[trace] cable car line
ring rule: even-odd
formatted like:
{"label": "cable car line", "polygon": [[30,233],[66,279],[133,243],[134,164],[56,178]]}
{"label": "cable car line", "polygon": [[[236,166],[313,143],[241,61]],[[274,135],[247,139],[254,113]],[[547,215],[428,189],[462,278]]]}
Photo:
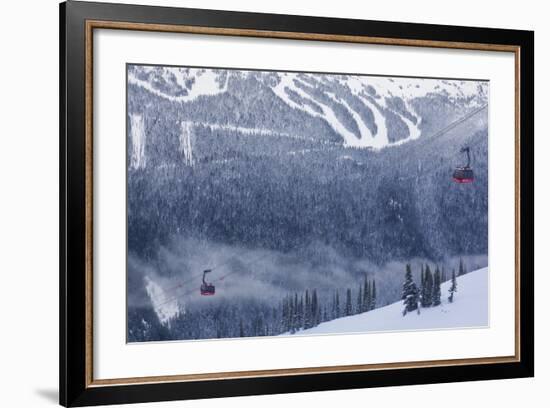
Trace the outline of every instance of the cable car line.
{"label": "cable car line", "polygon": [[[469,183],[473,182],[473,171],[470,166],[470,150],[469,146],[465,146],[459,151],[462,153],[466,152],[468,156],[468,163],[464,166],[456,166],[453,175],[454,181],[458,183]],[[448,132],[488,107],[488,103],[476,109],[471,112],[448,125],[444,128],[432,134],[430,138],[441,136]],[[398,180],[404,181],[412,179],[418,180],[420,178],[427,177],[430,175],[422,171],[423,174],[413,175],[405,177],[397,177]],[[444,167],[448,167],[448,164],[441,164],[432,170],[431,174]]]}
{"label": "cable car line", "polygon": [[[159,307],[169,303],[180,298],[180,297],[184,297],[195,292],[196,292],[197,288],[193,286],[193,288],[183,293],[169,298],[164,300],[163,302],[157,305],[157,307]],[[232,271],[212,281],[211,283],[219,282],[225,280],[226,277],[233,274],[237,272],[238,271]],[[255,259],[250,262],[246,263],[247,265],[251,265],[255,263],[268,256],[269,252]],[[205,272],[201,272],[202,275]]]}
{"label": "cable car line", "polygon": [[453,122],[437,132],[431,135],[431,137],[435,137],[440,136],[444,134],[453,129],[460,124],[461,124],[475,115],[488,107],[488,103],[478,108]]}
{"label": "cable car line", "polygon": [[[169,303],[181,297],[184,297],[197,291],[197,287],[193,287],[193,288],[181,294],[173,296],[165,300],[161,303],[156,306],[159,307]],[[248,262],[245,262],[245,265],[249,266],[260,261],[269,255],[269,253],[266,253]],[[211,283],[215,283],[223,281],[226,278],[231,275],[237,273],[237,271],[232,271],[210,282]],[[197,276],[205,275],[206,270],[197,275],[192,279],[185,280],[187,282],[196,279]],[[176,291],[182,288],[183,284],[180,284]],[[218,268],[228,262],[226,262],[215,267]],[[214,268],[211,268],[210,271],[214,270]],[[233,259],[236,255],[232,257]],[[214,293],[208,294],[210,295]],[[174,290],[174,288],[171,289]]]}
{"label": "cable car line", "polygon": [[[203,272],[199,272],[199,273],[192,275],[188,278],[182,281],[175,285],[164,290],[169,293],[178,290],[182,287],[201,277],[203,274]],[[221,263],[207,269],[212,271],[221,267],[225,265],[235,258],[239,257],[249,251],[247,248],[236,254],[232,255],[225,261]]]}

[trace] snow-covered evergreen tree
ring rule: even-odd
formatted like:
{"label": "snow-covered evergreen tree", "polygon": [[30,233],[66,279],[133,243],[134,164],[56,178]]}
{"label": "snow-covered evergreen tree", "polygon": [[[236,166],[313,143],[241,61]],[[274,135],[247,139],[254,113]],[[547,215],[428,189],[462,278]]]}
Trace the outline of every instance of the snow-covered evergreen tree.
{"label": "snow-covered evergreen tree", "polygon": [[413,281],[411,267],[409,263],[406,266],[405,280],[403,284],[402,293],[402,297],[403,303],[405,307],[403,311],[403,315],[409,312],[415,311],[418,307],[418,290],[416,285]]}
{"label": "snow-covered evergreen tree", "polygon": [[421,297],[421,303],[422,307],[430,307],[432,304],[433,280],[433,277],[429,265],[426,265],[423,282]]}
{"label": "snow-covered evergreen tree", "polygon": [[356,313],[358,314],[363,312],[363,297],[362,288],[360,285],[359,287],[357,300],[356,307]]}
{"label": "snow-covered evergreen tree", "polygon": [[294,333],[299,327],[299,323],[298,302],[298,295],[299,294],[295,293],[294,300],[292,306],[292,317],[291,332]]}
{"label": "snow-covered evergreen tree", "polygon": [[457,283],[455,274],[455,270],[453,268],[452,272],[451,285],[449,289],[449,295],[448,299],[450,303],[452,303],[454,299],[454,293],[457,292]]}
{"label": "snow-covered evergreen tree", "polygon": [[438,266],[436,266],[436,269],[434,275],[433,287],[432,300],[432,304],[433,306],[437,306],[441,304],[441,274]]}
{"label": "snow-covered evergreen tree", "polygon": [[372,300],[371,295],[371,282],[367,280],[366,290],[367,290],[365,301],[366,303],[364,307],[365,307],[365,311],[369,311]]}
{"label": "snow-covered evergreen tree", "polygon": [[312,315],[312,326],[316,326],[320,323],[321,319],[321,314],[319,305],[318,301],[317,292],[315,288],[313,291],[311,303]]}
{"label": "snow-covered evergreen tree", "polygon": [[302,295],[301,294],[300,299],[298,306],[298,314],[297,325],[297,329],[300,329],[304,327],[304,296]]}
{"label": "snow-covered evergreen tree", "polygon": [[371,290],[371,297],[370,310],[372,310],[376,308],[376,296],[377,298],[376,289],[376,285],[374,280],[372,281]]}
{"label": "snow-covered evergreen tree", "polygon": [[352,315],[353,308],[352,307],[352,299],[351,290],[352,289],[348,288],[346,294],[346,298],[345,311],[344,309],[345,316],[349,316]]}
{"label": "snow-covered evergreen tree", "polygon": [[282,300],[280,325],[283,332],[286,332],[290,330],[290,310],[289,303],[290,305],[289,297],[287,296]]}
{"label": "snow-covered evergreen tree", "polygon": [[368,306],[369,302],[368,298],[369,288],[369,282],[367,277],[365,277],[363,289],[363,307],[362,312],[364,312],[368,311]]}
{"label": "snow-covered evergreen tree", "polygon": [[305,297],[304,320],[304,327],[305,329],[313,327],[312,326],[312,318],[311,311],[312,313],[311,307],[309,293],[309,292],[306,288]]}

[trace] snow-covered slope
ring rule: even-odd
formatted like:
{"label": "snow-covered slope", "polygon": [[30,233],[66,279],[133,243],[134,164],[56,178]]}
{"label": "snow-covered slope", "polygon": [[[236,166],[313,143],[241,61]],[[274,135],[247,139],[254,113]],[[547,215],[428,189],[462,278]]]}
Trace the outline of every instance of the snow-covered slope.
{"label": "snow-covered slope", "polygon": [[164,67],[140,66],[128,72],[128,83],[140,86],[157,95],[174,102],[187,102],[192,101],[200,96],[209,95],[214,95],[227,91],[227,82],[222,80],[213,70],[207,69],[192,69],[173,67]]}
{"label": "snow-covered slope", "polygon": [[[350,147],[378,149],[403,143],[422,137],[421,123],[423,119],[415,109],[414,101],[427,96],[440,96],[466,110],[486,105],[488,97],[488,82],[356,75],[337,75],[282,72],[265,72],[153,66],[130,66],[128,74],[128,82],[172,102],[183,103],[196,101],[200,97],[212,97],[229,92],[241,100],[244,93],[257,93],[259,87],[271,89],[273,98],[277,98],[292,110],[300,111],[315,120],[323,119],[335,133],[341,137],[344,146]],[[248,89],[245,83],[250,78],[256,78],[255,87]],[[246,110],[254,110],[255,106],[247,106]],[[240,127],[239,123],[232,123],[231,126]],[[265,132],[269,133],[274,130],[265,128]]]}
{"label": "snow-covered slope", "polygon": [[161,324],[165,325],[169,324],[170,319],[176,317],[180,311],[179,301],[171,299],[170,295],[165,292],[161,285],[160,285],[147,276],[145,279],[145,288],[155,312]]}
{"label": "snow-covered slope", "polygon": [[421,308],[420,313],[413,312],[403,316],[403,305],[401,301],[372,311],[352,316],[337,319],[323,323],[316,327],[294,333],[298,335],[382,331],[397,331],[427,329],[458,328],[488,326],[488,268],[482,268],[457,278],[458,291],[455,295],[453,303],[449,303],[447,298],[450,281],[444,282],[441,287],[442,297],[442,304],[436,307],[426,308]]}

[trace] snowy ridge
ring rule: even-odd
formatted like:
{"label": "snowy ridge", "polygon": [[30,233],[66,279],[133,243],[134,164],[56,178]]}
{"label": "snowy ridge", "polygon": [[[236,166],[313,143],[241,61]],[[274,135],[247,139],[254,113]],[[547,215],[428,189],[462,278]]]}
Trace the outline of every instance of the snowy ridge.
{"label": "snowy ridge", "polygon": [[278,84],[272,88],[273,92],[281,99],[287,104],[293,108],[299,109],[304,111],[312,116],[317,117],[321,115],[313,110],[310,106],[304,105],[300,105],[295,102],[291,100],[286,90],[288,88],[295,92],[305,99],[310,99],[308,95],[301,89],[295,86],[294,81],[296,74],[284,73],[279,76],[280,80]]}
{"label": "snowy ridge", "polygon": [[[279,75],[280,81],[273,89],[274,93],[292,108],[299,109],[315,117],[322,117],[344,140],[344,145],[350,147],[379,149],[385,147],[396,146],[419,138],[421,134],[420,125],[422,119],[416,113],[409,103],[412,99],[425,96],[431,93],[439,93],[443,92],[455,99],[473,97],[481,92],[485,97],[487,89],[485,85],[481,91],[476,83],[471,83],[467,87],[468,81],[447,81],[424,79],[371,77],[363,76],[337,76],[339,80],[331,80],[325,75],[283,73]],[[345,127],[336,116],[332,108],[307,93],[298,84],[304,84],[305,80],[331,88],[340,86],[349,91],[361,101],[363,105],[372,112],[377,129],[375,133],[371,132],[361,116],[344,99],[337,96],[332,92],[326,90],[325,94],[334,101],[344,106],[357,124],[360,134],[356,135]],[[408,137],[392,143],[389,139],[386,118],[383,111],[366,97],[369,85],[374,90],[378,105],[385,109],[389,109],[403,120],[408,129]],[[416,123],[410,120],[407,116],[388,107],[385,98],[398,97],[402,99],[409,114],[416,119]],[[322,113],[317,112],[309,106],[304,104],[300,105],[291,99],[289,92],[294,92],[304,99],[316,105],[321,109]]]}
{"label": "snowy ridge", "polygon": [[[318,101],[314,100],[305,92],[300,88],[296,86],[294,81],[299,81],[297,74],[285,73],[281,75],[281,80],[278,85],[273,88],[274,93],[281,98],[286,103],[293,108],[302,110],[314,117],[320,117],[327,121],[330,126],[339,134],[343,137],[345,146],[365,147],[363,143],[338,120],[333,110],[326,105]],[[290,99],[287,92],[287,88],[295,92],[304,99],[310,101],[321,109],[322,113],[317,112],[307,105],[300,105]]]}
{"label": "snowy ridge", "polygon": [[[216,73],[211,70],[199,69],[187,69],[167,67],[140,67],[141,72],[149,75],[150,80],[145,80],[140,78],[131,70],[128,75],[128,83],[142,87],[154,94],[174,102],[189,102],[194,100],[201,96],[209,96],[219,94],[227,91],[227,81],[221,86]],[[158,82],[160,76],[164,82],[162,83],[177,91],[186,93],[182,95],[174,95],[164,92],[157,87],[153,86],[152,82]],[[157,75],[152,76],[153,72]],[[160,68],[160,73],[157,72]]]}
{"label": "snowy ridge", "polygon": [[337,333],[396,331],[456,328],[487,327],[489,323],[488,310],[488,268],[483,268],[464,275],[457,278],[458,291],[455,295],[453,303],[449,303],[447,298],[450,285],[450,280],[441,284],[441,306],[420,309],[420,315],[415,311],[403,316],[403,302],[401,301],[357,315],[345,317],[322,323],[316,327],[297,332],[293,335],[303,335]]}
{"label": "snowy ridge", "polygon": [[[404,116],[400,116],[407,126],[409,131],[409,137],[392,143],[388,143],[388,146],[396,146],[419,138],[421,134],[421,131],[419,127],[421,122],[421,118],[416,115],[417,123],[415,124],[408,118]],[[412,112],[412,109],[409,108],[409,112]]]}
{"label": "snowy ridge", "polygon": [[377,136],[377,142],[378,142],[376,147],[381,147],[386,146],[390,144],[388,136],[387,128],[385,122],[385,118],[380,110],[373,104],[369,100],[365,98],[360,94],[356,94],[361,100],[373,113],[375,121],[378,127]]}
{"label": "snowy ridge", "polygon": [[[421,136],[420,125],[423,119],[415,112],[412,102],[416,99],[431,95],[442,95],[452,101],[458,101],[468,108],[474,108],[485,105],[488,99],[488,82],[418,78],[385,77],[379,76],[314,74],[281,72],[272,75],[275,81],[260,80],[263,86],[269,87],[278,98],[291,108],[299,110],[314,118],[321,118],[341,137],[345,147],[368,148],[379,149],[398,145],[417,139]],[[174,102],[191,102],[202,96],[213,96],[230,91],[229,86],[230,78],[239,81],[251,77],[262,78],[263,73],[255,71],[242,71],[189,68],[136,66],[128,72],[128,84],[137,85],[158,96]],[[253,129],[239,128],[235,126],[233,130],[238,130],[244,134],[273,135],[278,133],[267,129]],[[388,121],[399,119],[407,126],[396,137],[395,128],[389,136]],[[357,109],[372,113],[374,123],[366,123],[364,117]],[[403,108],[398,110],[390,101],[394,103],[396,99]],[[230,125],[208,125],[223,128],[230,129]],[[348,98],[355,98],[352,104]]]}
{"label": "snowy ridge", "polygon": [[359,147],[370,147],[379,148],[384,146],[389,142],[381,138],[375,138],[376,134],[373,134],[368,128],[359,114],[355,110],[350,107],[346,101],[337,97],[333,93],[327,92],[326,94],[335,101],[341,104],[349,111],[359,128],[360,134],[360,139],[351,133],[351,137],[346,138],[345,143],[346,146]]}
{"label": "snowy ridge", "polygon": [[457,80],[448,80],[425,78],[414,78],[371,76],[344,76],[347,78],[343,82],[347,84],[351,89],[357,89],[358,83],[365,86],[370,85],[376,90],[376,94],[380,96],[383,104],[385,97],[397,96],[404,100],[409,100],[433,94],[444,93],[453,99],[463,99],[479,97],[486,98],[488,91],[488,83],[484,82]]}

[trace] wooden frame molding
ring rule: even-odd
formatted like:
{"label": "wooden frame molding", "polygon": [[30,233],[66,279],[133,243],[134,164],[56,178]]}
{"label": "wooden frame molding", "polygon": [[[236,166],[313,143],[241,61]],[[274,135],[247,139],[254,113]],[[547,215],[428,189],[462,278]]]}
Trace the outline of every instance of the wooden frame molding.
{"label": "wooden frame molding", "polygon": [[[363,36],[331,35],[308,33],[250,30],[192,26],[118,22],[95,20],[86,20],[86,186],[87,208],[86,225],[86,290],[87,296],[86,331],[86,383],[88,387],[115,385],[192,381],[217,380],[267,376],[289,376],[301,374],[310,374],[383,370],[399,368],[404,369],[455,365],[504,363],[520,361],[520,339],[519,332],[520,305],[519,278],[520,274],[519,255],[519,211],[520,207],[519,184],[520,169],[519,162],[520,131],[519,124],[519,74],[520,64],[519,57],[520,47],[507,45],[457,42],[398,39]],[[516,289],[515,308],[516,312],[515,331],[515,355],[511,356],[394,363],[333,366],[213,373],[107,379],[93,379],[93,372],[93,210],[92,205],[93,195],[93,38],[94,29],[109,29],[154,32],[160,32],[249,37],[351,43],[458,49],[514,53],[516,71],[515,75],[516,97],[515,127],[516,161],[515,167],[516,177],[515,183],[516,233]]]}
{"label": "wooden frame molding", "polygon": [[[60,296],[59,300],[60,336],[60,404],[67,406],[79,406],[299,392],[509,378],[532,377],[534,373],[534,34],[530,31],[313,17],[71,1],[60,4],[60,140],[60,226]],[[93,167],[94,143],[93,80],[94,34],[97,30],[124,30],[157,33],[171,33],[327,42],[513,53],[515,60],[515,104],[514,108],[515,158],[515,298],[514,355],[491,357],[312,367],[292,367],[280,369],[100,379],[94,377],[94,261],[94,188]]]}

